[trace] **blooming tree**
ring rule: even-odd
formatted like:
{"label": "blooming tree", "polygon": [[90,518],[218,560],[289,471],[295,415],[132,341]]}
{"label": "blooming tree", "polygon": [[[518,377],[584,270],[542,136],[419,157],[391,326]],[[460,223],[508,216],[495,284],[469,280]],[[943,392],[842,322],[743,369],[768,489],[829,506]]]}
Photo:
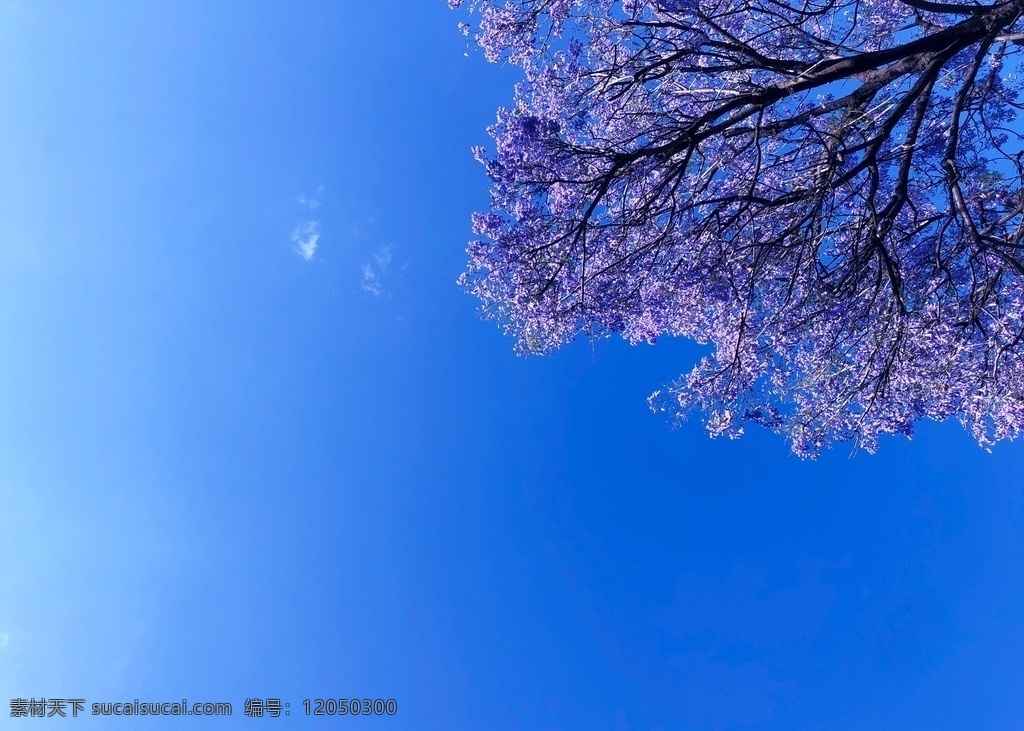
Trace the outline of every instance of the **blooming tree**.
{"label": "blooming tree", "polygon": [[490,61],[506,60],[524,69],[513,108],[499,110],[492,153],[477,149],[491,182],[491,210],[475,215],[470,267],[460,280],[527,353],[544,353],[579,336],[619,333],[635,343],[677,334],[711,346],[710,354],[688,374],[651,398],[652,406],[681,417],[698,410],[712,435],[739,436],[749,421],[785,435],[798,455],[813,456],[830,443],[849,440],[873,452],[880,434],[910,434],[918,419],[958,418],[984,446],[1019,434],[1024,425],[1024,149],[1017,119],[1017,55],[1024,40],[1024,0],[946,3],[929,0],[449,0],[469,7],[476,39]]}

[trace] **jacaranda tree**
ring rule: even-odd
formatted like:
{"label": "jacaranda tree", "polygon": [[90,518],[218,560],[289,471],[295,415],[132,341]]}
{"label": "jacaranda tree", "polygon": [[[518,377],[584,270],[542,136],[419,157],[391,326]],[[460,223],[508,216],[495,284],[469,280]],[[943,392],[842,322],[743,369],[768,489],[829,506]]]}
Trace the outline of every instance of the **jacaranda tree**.
{"label": "jacaranda tree", "polygon": [[919,419],[960,419],[983,445],[1019,435],[1024,423],[1024,146],[1017,122],[1017,55],[1024,40],[1024,0],[955,4],[925,0],[475,0],[451,0],[469,6],[475,36],[489,60],[514,63],[525,71],[512,108],[499,110],[492,151],[477,150],[491,180],[491,210],[476,215],[465,285],[528,353],[543,353],[578,337],[620,333],[634,343],[676,334],[711,346],[710,355],[650,402],[680,417],[697,410],[713,435],[739,436],[748,421],[785,435],[798,455],[813,456],[830,443],[849,440],[874,451],[880,434],[909,434]]}

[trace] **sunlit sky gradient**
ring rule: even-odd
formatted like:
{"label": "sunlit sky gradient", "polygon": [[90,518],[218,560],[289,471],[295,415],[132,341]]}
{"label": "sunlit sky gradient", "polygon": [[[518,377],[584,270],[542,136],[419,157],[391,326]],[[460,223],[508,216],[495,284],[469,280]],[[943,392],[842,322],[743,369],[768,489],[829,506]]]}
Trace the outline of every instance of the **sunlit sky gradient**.
{"label": "sunlit sky gradient", "polygon": [[[677,340],[636,348],[619,341],[580,343],[551,357],[523,359],[454,284],[464,265],[470,212],[487,206],[486,178],[470,152],[510,95],[516,75],[469,50],[443,0],[218,3],[174,2],[0,2],[0,709],[3,725],[103,728],[658,729],[1010,729],[1024,720],[1024,444],[1003,444],[987,455],[956,425],[925,425],[913,440],[887,439],[877,457],[836,449],[814,464],[800,462],[779,439],[757,431],[738,441],[710,441],[696,419],[674,432],[645,406],[646,395],[691,366],[702,351]],[[231,719],[9,720],[9,699],[18,697],[230,701]],[[305,719],[303,698],[396,698],[399,713],[391,719]],[[290,701],[289,719],[245,719],[241,707],[249,695]]]}

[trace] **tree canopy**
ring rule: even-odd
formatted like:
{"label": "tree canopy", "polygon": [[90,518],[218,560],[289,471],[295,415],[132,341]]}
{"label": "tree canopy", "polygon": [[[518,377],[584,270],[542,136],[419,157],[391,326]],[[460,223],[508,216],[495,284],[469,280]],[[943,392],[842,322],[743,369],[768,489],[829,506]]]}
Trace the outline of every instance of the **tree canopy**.
{"label": "tree canopy", "polygon": [[584,334],[594,337],[617,333],[636,343],[672,334],[710,345],[710,354],[687,374],[651,397],[652,406],[681,418],[696,410],[712,435],[739,436],[748,422],[779,432],[802,457],[847,439],[873,452],[880,434],[911,434],[917,420],[958,418],[983,446],[1019,435],[1024,422],[1024,144],[1016,119],[1024,0],[988,4],[895,0],[451,0],[452,6],[469,5],[476,39],[490,60],[514,63],[525,71],[512,108],[499,110],[492,151],[476,149],[491,181],[491,210],[474,215],[469,268],[460,281],[482,301],[482,312],[516,338],[521,352],[545,353]]}

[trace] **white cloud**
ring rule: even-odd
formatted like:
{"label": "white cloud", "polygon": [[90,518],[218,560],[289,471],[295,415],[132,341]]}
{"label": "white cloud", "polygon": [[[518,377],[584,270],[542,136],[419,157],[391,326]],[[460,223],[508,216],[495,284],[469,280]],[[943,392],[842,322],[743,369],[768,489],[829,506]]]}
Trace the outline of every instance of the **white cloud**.
{"label": "white cloud", "polygon": [[0,652],[6,651],[10,643],[10,635],[6,632],[0,632]]}
{"label": "white cloud", "polygon": [[380,296],[383,292],[379,276],[370,264],[365,264],[362,268],[361,288],[365,291],[375,296]]}
{"label": "white cloud", "polygon": [[311,211],[317,209],[322,203],[323,186],[322,185],[317,188],[316,192],[313,197],[308,197],[304,194],[299,194],[296,199],[299,204]]}
{"label": "white cloud", "polygon": [[387,243],[375,253],[372,261],[362,266],[361,288],[376,297],[387,296],[391,294],[385,283],[390,269],[393,257],[393,245]]}
{"label": "white cloud", "polygon": [[307,261],[311,261],[317,249],[320,236],[319,229],[319,223],[316,221],[308,221],[295,228],[292,234],[292,239],[295,251]]}

